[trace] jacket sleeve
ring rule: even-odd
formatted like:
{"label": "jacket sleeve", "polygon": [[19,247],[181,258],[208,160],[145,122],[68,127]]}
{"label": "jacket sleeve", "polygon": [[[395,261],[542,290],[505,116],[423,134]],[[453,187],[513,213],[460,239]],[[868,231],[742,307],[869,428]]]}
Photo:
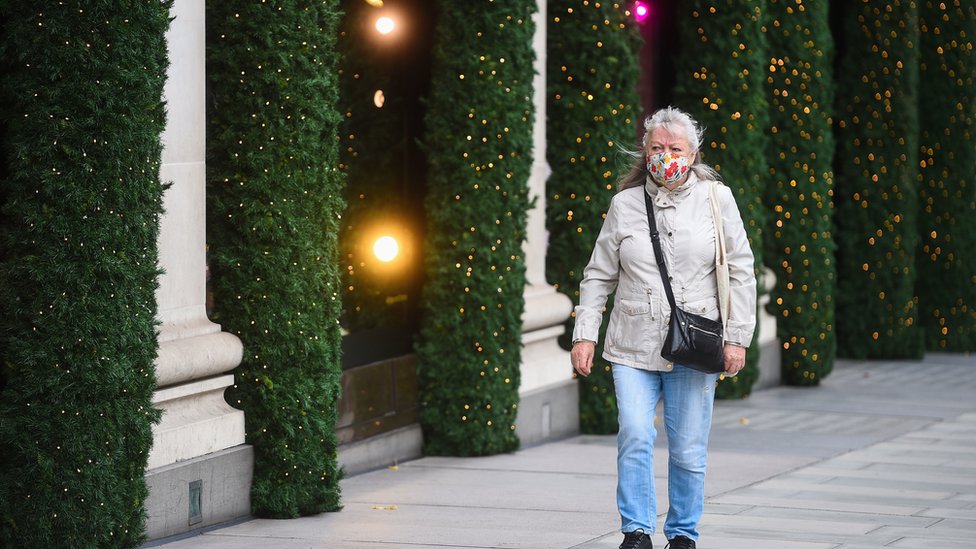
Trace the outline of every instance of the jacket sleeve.
{"label": "jacket sleeve", "polygon": [[607,298],[616,288],[619,275],[619,214],[616,195],[612,201],[588,263],[584,270],[584,275],[579,287],[580,295],[580,304],[575,307],[575,325],[573,333],[573,342],[583,340],[597,342]]}
{"label": "jacket sleeve", "polygon": [[756,325],[757,285],[755,274],[755,261],[740,214],[731,191],[727,186],[720,186],[725,200],[721,200],[723,223],[726,241],[726,249],[730,278],[730,307],[728,323],[725,336],[727,342],[747,347],[751,344]]}

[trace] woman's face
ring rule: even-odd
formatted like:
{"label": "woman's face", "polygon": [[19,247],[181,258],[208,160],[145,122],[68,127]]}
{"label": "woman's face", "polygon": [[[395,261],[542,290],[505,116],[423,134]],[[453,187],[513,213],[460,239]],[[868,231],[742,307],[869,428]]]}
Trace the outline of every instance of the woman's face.
{"label": "woman's face", "polygon": [[646,155],[648,157],[661,153],[667,152],[675,156],[679,156],[688,157],[690,163],[694,163],[695,155],[687,138],[679,133],[673,134],[663,127],[659,127],[652,132],[648,140]]}

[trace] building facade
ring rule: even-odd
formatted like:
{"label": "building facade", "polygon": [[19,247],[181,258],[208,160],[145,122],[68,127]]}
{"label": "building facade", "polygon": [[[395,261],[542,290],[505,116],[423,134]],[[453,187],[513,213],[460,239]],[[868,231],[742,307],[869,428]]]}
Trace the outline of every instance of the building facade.
{"label": "building facade", "polygon": [[[158,291],[160,352],[156,362],[158,383],[154,404],[164,411],[162,422],[154,428],[154,443],[146,475],[149,487],[147,534],[153,540],[249,515],[253,453],[245,441],[244,413],[225,403],[224,390],[235,382],[231,372],[241,361],[243,343],[207,318],[206,209],[206,80],[204,3],[176,0],[172,12],[174,19],[167,35],[170,63],[165,96],[168,111],[161,179],[173,183],[166,193],[159,245],[162,274]],[[557,342],[572,311],[571,300],[545,281],[545,261],[548,237],[545,224],[546,181],[550,172],[546,159],[546,1],[539,0],[535,21],[534,161],[529,184],[535,203],[529,214],[528,235],[524,248],[527,271],[523,336],[518,434],[523,447],[569,436],[579,431],[577,384],[571,372],[568,353]],[[339,423],[339,460],[349,475],[421,456],[421,431],[418,425],[415,362],[407,353],[345,368]],[[762,385],[777,384],[779,369],[774,320],[762,318]]]}

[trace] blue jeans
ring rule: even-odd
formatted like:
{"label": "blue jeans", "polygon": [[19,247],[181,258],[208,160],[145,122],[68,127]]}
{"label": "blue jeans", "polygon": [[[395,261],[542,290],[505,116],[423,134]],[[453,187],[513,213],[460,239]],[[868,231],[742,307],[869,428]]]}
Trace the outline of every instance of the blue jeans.
{"label": "blue jeans", "polygon": [[717,374],[705,374],[676,364],[672,371],[647,371],[613,363],[612,369],[619,412],[617,501],[622,523],[621,532],[627,532],[642,529],[651,536],[655,531],[657,511],[653,469],[653,447],[657,432],[654,425],[655,410],[660,397],[664,397],[664,424],[667,431],[669,452],[668,485],[669,508],[664,527],[665,536],[670,539],[681,534],[693,540],[699,539],[697,527],[703,511],[708,436],[710,431]]}

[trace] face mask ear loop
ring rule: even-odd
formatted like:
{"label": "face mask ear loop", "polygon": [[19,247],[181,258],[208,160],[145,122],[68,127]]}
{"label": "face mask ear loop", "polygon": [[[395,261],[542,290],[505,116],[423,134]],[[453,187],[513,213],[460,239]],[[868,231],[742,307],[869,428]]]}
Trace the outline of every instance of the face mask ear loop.
{"label": "face mask ear loop", "polygon": [[646,155],[646,167],[648,174],[651,178],[656,184],[661,185],[661,181],[656,177],[653,168],[656,165],[660,166],[661,162],[657,162],[658,157],[660,157],[662,153],[652,154]]}

